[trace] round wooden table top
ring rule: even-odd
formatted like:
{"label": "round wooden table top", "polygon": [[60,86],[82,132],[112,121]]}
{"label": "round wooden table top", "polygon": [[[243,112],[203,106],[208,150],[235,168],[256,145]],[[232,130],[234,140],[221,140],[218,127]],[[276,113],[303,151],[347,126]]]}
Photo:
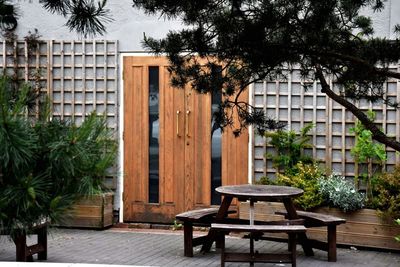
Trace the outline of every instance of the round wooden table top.
{"label": "round wooden table top", "polygon": [[290,198],[298,196],[303,194],[303,190],[298,188],[285,186],[267,185],[256,185],[244,184],[242,185],[221,186],[215,189],[218,192],[223,195],[228,196],[236,197],[240,199],[265,200],[272,199],[279,199]]}

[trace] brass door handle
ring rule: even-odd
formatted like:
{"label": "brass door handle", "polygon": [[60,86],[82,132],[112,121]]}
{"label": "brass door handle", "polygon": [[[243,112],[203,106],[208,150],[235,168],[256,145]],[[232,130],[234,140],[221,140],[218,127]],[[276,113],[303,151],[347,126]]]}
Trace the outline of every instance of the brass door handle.
{"label": "brass door handle", "polygon": [[180,137],[179,130],[179,118],[180,112],[178,109],[176,112],[176,134],[179,138]]}
{"label": "brass door handle", "polygon": [[187,110],[186,113],[186,136],[188,137],[190,136],[189,131],[189,118],[190,110]]}

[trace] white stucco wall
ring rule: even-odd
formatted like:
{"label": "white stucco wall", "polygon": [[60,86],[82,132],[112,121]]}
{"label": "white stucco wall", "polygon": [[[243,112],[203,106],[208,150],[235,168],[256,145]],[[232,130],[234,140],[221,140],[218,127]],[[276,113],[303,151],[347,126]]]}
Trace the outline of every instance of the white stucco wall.
{"label": "white stucco wall", "polygon": [[[111,10],[111,17],[115,20],[107,25],[107,34],[103,36],[99,36],[94,39],[119,40],[119,52],[126,52],[143,51],[141,44],[144,32],[148,36],[157,37],[163,37],[171,29],[176,29],[180,27],[179,21],[167,21],[162,18],[154,16],[146,16],[143,11],[132,8],[132,0],[109,0],[106,7]],[[43,39],[66,40],[80,39],[81,37],[75,33],[70,31],[64,25],[67,19],[62,16],[49,13],[39,4],[39,0],[14,0],[13,2],[17,5],[20,15],[16,32],[21,37],[27,35],[28,31],[33,31],[36,27]]]}
{"label": "white stucco wall", "polygon": [[374,30],[375,36],[383,37],[388,38],[393,38],[391,39],[397,38],[393,32],[395,25],[400,23],[400,0],[387,0],[385,3],[385,9],[379,12],[375,12],[371,10],[365,10],[362,12],[364,15],[372,17],[373,21]]}
{"label": "white stucco wall", "polygon": [[[132,8],[132,0],[109,0],[107,6],[111,11],[111,16],[115,20],[107,25],[107,35],[96,37],[98,39],[119,40],[119,52],[126,52],[143,51],[141,44],[143,37],[143,33],[149,36],[156,37],[163,37],[171,29],[177,29],[181,26],[178,20],[172,21],[165,20],[156,16],[146,16],[143,11]],[[38,0],[15,0],[13,1],[19,8],[20,17],[17,32],[20,36],[25,36],[29,30],[31,31],[35,28],[37,28],[43,39],[68,40],[81,38],[75,33],[70,31],[64,26],[66,19],[61,16],[52,14],[43,9]],[[375,13],[367,9],[363,13],[373,17],[376,36],[390,38],[394,38],[393,29],[395,24],[400,23],[400,0],[387,0],[385,10]]]}

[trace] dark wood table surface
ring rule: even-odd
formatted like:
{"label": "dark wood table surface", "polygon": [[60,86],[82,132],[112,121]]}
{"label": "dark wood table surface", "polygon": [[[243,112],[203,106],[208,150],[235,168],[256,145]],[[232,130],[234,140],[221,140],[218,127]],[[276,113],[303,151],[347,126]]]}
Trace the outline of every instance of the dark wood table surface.
{"label": "dark wood table surface", "polygon": [[224,196],[232,197],[236,197],[240,199],[252,200],[257,201],[276,201],[293,198],[303,194],[303,190],[297,188],[285,186],[267,185],[258,185],[242,184],[244,185],[239,185],[221,186],[215,189],[219,193]]}
{"label": "dark wood table surface", "polygon": [[[283,203],[288,213],[288,219],[291,220],[299,219],[294,205],[292,199],[303,194],[303,189],[285,186],[265,185],[256,185],[244,184],[242,185],[238,185],[220,186],[215,190],[222,195],[223,199],[216,217],[216,222],[223,222],[225,217],[227,217],[229,208],[232,202],[233,198],[237,198],[240,201],[250,201],[250,207],[249,211],[250,215],[250,224],[254,224],[254,203],[258,201],[281,202]],[[216,237],[216,232],[211,230],[210,230],[207,236],[207,242],[205,242],[202,248],[202,252],[207,252],[211,249],[212,244]],[[306,255],[313,255],[312,248],[306,245],[307,241],[306,234],[299,236],[299,241],[301,242],[304,251]]]}

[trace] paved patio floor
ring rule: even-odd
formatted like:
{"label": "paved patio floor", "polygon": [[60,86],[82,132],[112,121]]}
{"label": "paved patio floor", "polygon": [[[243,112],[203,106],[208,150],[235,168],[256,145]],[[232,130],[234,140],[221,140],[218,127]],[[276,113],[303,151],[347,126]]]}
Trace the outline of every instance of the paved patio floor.
{"label": "paved patio floor", "polygon": [[[193,258],[183,257],[183,232],[179,231],[112,229],[102,231],[67,229],[53,229],[50,233],[48,244],[48,262],[65,263],[83,263],[121,265],[172,266],[205,266],[209,267],[220,266],[220,255],[213,247],[211,252],[203,255],[197,249]],[[325,252],[315,250],[315,257],[305,257],[299,245],[298,248],[298,267],[321,267],[328,266],[340,267],[344,266],[353,267],[369,266],[376,267],[400,267],[400,254],[395,253],[347,249],[338,249],[338,260],[335,264],[327,262],[327,256]],[[3,236],[0,240],[0,267],[6,266],[6,261],[15,261],[15,246]],[[256,248],[261,252],[285,251],[287,244],[268,241],[256,241]],[[233,237],[229,237],[226,242],[227,251],[247,251],[249,246],[248,240]],[[255,264],[255,266],[292,266],[289,264]],[[249,263],[232,263],[225,266],[249,266]]]}

